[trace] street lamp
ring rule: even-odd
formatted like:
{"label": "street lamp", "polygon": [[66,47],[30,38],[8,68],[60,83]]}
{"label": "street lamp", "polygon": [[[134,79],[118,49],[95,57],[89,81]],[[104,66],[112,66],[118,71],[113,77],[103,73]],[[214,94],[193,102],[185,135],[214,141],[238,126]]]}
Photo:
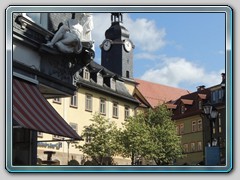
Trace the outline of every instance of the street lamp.
{"label": "street lamp", "polygon": [[[203,106],[204,114],[205,114],[209,121],[210,125],[210,146],[213,146],[213,142],[212,138],[213,134],[213,124],[216,118],[217,118],[218,113],[219,112],[212,108],[214,107],[208,102],[204,105]],[[214,141],[214,145],[216,146],[216,144]]]}

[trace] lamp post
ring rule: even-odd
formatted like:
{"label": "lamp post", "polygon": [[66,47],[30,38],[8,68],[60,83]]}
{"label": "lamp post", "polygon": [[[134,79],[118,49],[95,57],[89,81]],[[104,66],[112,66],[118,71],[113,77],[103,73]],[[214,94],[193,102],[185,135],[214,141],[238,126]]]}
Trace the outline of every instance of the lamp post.
{"label": "lamp post", "polygon": [[[217,117],[218,113],[208,101],[204,106],[203,104],[203,107],[204,113],[209,121],[210,125],[210,146],[213,146],[213,125],[214,122]],[[216,143],[214,143],[215,147],[216,145]]]}

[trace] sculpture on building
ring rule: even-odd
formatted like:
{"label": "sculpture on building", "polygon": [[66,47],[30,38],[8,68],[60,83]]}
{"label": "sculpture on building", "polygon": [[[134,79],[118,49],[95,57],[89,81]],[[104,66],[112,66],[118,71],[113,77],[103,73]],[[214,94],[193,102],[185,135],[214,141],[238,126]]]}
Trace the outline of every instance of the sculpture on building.
{"label": "sculpture on building", "polygon": [[58,50],[64,53],[74,53],[79,54],[82,50],[83,47],[82,42],[87,41],[91,41],[91,30],[93,29],[93,25],[92,16],[90,13],[81,13],[80,18],[79,20],[75,18],[75,13],[72,13],[72,18],[67,20],[63,23],[62,24],[54,35],[54,36],[51,41],[46,44],[47,46],[54,47],[54,44],[58,49]]}

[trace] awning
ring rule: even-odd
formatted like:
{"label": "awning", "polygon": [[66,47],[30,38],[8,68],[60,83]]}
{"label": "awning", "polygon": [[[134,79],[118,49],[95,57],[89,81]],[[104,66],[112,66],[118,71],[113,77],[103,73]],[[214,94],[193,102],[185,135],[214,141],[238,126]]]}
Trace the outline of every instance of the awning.
{"label": "awning", "polygon": [[43,96],[38,89],[36,84],[31,83],[17,78],[13,78],[13,119],[18,122],[20,126],[30,129],[51,134],[72,138],[78,140],[82,139],[71,127],[58,113]]}

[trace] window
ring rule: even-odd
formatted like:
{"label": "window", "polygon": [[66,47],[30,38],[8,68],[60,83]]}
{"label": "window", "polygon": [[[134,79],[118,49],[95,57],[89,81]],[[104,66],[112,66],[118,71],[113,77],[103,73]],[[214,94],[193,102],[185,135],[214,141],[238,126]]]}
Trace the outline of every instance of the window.
{"label": "window", "polygon": [[128,106],[125,106],[125,121],[130,115],[130,111]]}
{"label": "window", "polygon": [[88,111],[92,111],[92,95],[86,94],[85,105],[85,110]]}
{"label": "window", "polygon": [[88,69],[86,68],[84,68],[83,75],[83,79],[89,81],[90,81],[90,73]]}
{"label": "window", "polygon": [[196,130],[196,121],[192,121],[192,132],[195,132]]}
{"label": "window", "polygon": [[86,135],[85,139],[86,143],[90,143],[92,140],[92,133],[90,128],[88,126],[85,130],[85,137]]}
{"label": "window", "polygon": [[101,73],[98,73],[97,76],[97,84],[101,85],[102,87],[103,83],[103,77]]}
{"label": "window", "polygon": [[198,108],[201,109],[202,109],[202,101],[199,101],[198,104]]}
{"label": "window", "polygon": [[198,131],[202,131],[202,120],[200,120],[202,119],[198,120]]}
{"label": "window", "polygon": [[74,131],[78,132],[78,124],[76,123],[72,123],[70,122],[69,124],[72,128]]}
{"label": "window", "polygon": [[197,145],[197,149],[198,151],[202,151],[202,142],[200,140]]}
{"label": "window", "polygon": [[195,150],[195,143],[193,143],[195,142],[191,143],[191,152],[194,152]]}
{"label": "window", "polygon": [[106,103],[105,99],[100,99],[100,112],[101,114],[106,115]]}
{"label": "window", "polygon": [[116,90],[116,80],[112,78],[111,79],[111,86],[110,84],[111,88],[111,89]]}
{"label": "window", "polygon": [[181,107],[181,114],[184,114],[185,110],[185,106],[183,104]]}
{"label": "window", "polygon": [[212,102],[213,104],[222,102],[223,100],[224,95],[224,91],[221,89],[219,89],[211,92]]}
{"label": "window", "polygon": [[55,103],[61,104],[61,98],[54,98],[53,101]]}
{"label": "window", "polygon": [[184,132],[184,124],[180,124],[180,134],[183,134]]}
{"label": "window", "polygon": [[176,134],[179,135],[180,134],[180,130],[179,125],[176,125]]}
{"label": "window", "polygon": [[76,91],[72,97],[71,96],[70,102],[70,106],[75,107],[77,107],[77,93]]}
{"label": "window", "polygon": [[222,133],[222,124],[221,120],[222,122],[221,113],[219,113],[218,116],[218,121],[219,129],[219,133]]}
{"label": "window", "polygon": [[117,103],[113,103],[113,116],[114,118],[118,118],[118,104]]}
{"label": "window", "polygon": [[189,149],[188,144],[184,144],[183,147],[183,151],[184,153],[188,153],[189,151]]}

